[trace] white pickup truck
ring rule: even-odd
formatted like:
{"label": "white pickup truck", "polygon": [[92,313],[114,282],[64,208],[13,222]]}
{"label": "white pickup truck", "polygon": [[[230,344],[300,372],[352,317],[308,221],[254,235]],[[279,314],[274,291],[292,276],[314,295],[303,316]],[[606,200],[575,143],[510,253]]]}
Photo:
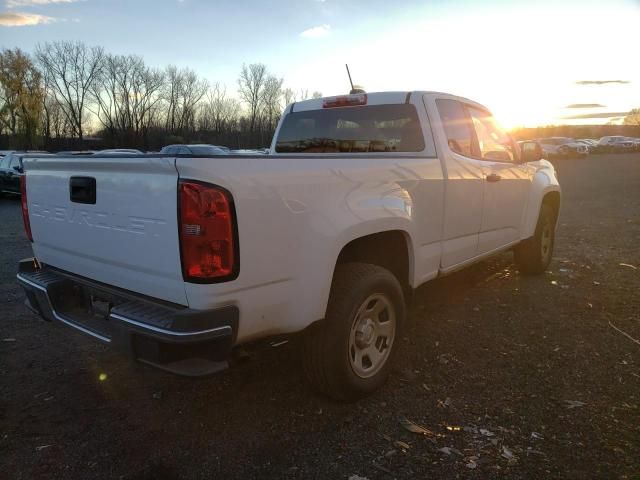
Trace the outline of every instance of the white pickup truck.
{"label": "white pickup truck", "polygon": [[36,257],[20,262],[18,280],[26,292],[27,306],[47,320],[57,320],[98,339],[126,349],[135,359],[174,372],[189,375],[208,374],[225,367],[233,346],[273,335],[303,332],[303,368],[313,387],[336,399],[353,399],[374,391],[386,378],[401,336],[408,302],[415,287],[510,248],[522,273],[543,273],[551,260],[561,192],[552,164],[541,158],[540,148],[535,142],[518,145],[498,127],[488,109],[472,101],[447,94],[417,91],[355,94],[302,101],[286,107],[268,155],[207,156],[150,154],[113,156],[33,157],[24,159],[25,174],[21,179],[24,222]]}

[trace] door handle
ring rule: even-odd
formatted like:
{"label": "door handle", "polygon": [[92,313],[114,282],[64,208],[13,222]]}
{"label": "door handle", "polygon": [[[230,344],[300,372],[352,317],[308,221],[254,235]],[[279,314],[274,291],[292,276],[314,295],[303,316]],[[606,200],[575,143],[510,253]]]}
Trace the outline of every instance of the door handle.
{"label": "door handle", "polygon": [[96,179],[92,177],[70,177],[70,201],[74,203],[92,204],[96,204]]}
{"label": "door handle", "polygon": [[496,182],[500,180],[501,180],[502,177],[500,175],[491,173],[493,174],[486,175],[486,180],[489,182]]}

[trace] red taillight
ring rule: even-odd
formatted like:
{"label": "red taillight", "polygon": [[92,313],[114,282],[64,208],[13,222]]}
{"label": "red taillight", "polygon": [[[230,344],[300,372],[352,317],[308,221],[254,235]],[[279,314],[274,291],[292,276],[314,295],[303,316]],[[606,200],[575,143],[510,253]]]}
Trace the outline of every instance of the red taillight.
{"label": "red taillight", "polygon": [[193,181],[179,181],[179,220],[182,268],[185,281],[205,283],[235,278],[238,264],[234,212],[231,195],[222,188]]}
{"label": "red taillight", "polygon": [[22,174],[19,179],[20,184],[21,198],[21,206],[24,226],[26,235],[31,242],[33,242],[33,238],[31,229],[30,224],[29,216],[27,199],[26,178],[26,174]]}
{"label": "red taillight", "polygon": [[359,106],[367,104],[367,94],[353,94],[349,95],[338,96],[327,98],[323,101],[323,108],[331,108],[353,106]]}

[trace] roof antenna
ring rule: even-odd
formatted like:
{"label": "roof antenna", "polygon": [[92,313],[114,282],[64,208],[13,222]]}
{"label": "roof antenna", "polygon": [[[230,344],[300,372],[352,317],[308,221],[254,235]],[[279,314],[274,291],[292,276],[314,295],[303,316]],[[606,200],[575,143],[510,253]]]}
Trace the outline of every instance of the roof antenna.
{"label": "roof antenna", "polygon": [[365,93],[364,89],[357,87],[359,88],[354,87],[354,86],[348,65],[349,64],[345,64],[351,87],[350,95],[351,94],[358,94]]}

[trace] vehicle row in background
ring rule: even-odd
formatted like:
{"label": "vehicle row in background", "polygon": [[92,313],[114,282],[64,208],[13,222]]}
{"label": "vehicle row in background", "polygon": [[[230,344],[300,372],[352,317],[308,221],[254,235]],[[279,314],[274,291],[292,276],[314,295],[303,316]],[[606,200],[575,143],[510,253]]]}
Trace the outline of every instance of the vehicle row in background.
{"label": "vehicle row in background", "polygon": [[[19,178],[23,171],[22,161],[25,156],[30,155],[87,156],[93,155],[108,156],[142,155],[146,153],[158,153],[156,152],[145,152],[137,149],[117,148],[119,149],[89,150],[62,151],[54,154],[45,151],[29,150],[24,151],[8,150],[0,150],[0,194],[20,194]],[[243,149],[233,150],[228,147],[205,144],[177,144],[163,147],[159,153],[169,155],[211,156],[220,155],[264,155],[269,153],[269,149]]]}
{"label": "vehicle row in background", "polygon": [[623,136],[605,136],[598,140],[594,139],[575,139],[568,137],[552,137],[542,138],[535,140],[541,147],[545,158],[551,159],[584,158],[589,154],[600,153],[616,153],[635,152],[640,151],[640,138],[627,137]]}
{"label": "vehicle row in background", "polygon": [[538,139],[538,143],[541,145],[545,158],[578,158],[587,156],[589,152],[588,146],[571,138],[565,137],[550,137]]}
{"label": "vehicle row in background", "polygon": [[627,137],[623,136],[604,136],[598,142],[598,153],[619,152],[640,151],[640,138]]}

